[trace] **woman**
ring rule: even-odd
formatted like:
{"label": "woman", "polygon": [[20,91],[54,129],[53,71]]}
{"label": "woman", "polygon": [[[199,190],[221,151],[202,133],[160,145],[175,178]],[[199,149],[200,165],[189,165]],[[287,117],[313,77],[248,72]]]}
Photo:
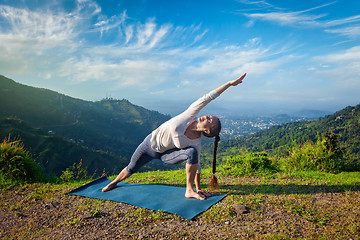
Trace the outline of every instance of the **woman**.
{"label": "woman", "polygon": [[[236,86],[241,83],[246,75],[246,73],[237,79],[226,83],[205,95],[190,105],[188,109],[179,115],[171,119],[164,123],[147,136],[143,142],[138,146],[133,155],[128,166],[124,168],[114,180],[101,190],[104,192],[108,191],[116,187],[117,183],[122,181],[129,177],[134,173],[142,166],[154,159],[159,159],[168,164],[175,164],[186,161],[186,190],[185,197],[203,200],[212,195],[200,189],[200,176],[201,170],[199,161],[201,142],[201,134],[207,137],[215,137],[216,144],[220,140],[219,135],[221,128],[220,120],[214,116],[205,116],[201,117],[196,120],[196,116],[200,111],[204,107],[231,86]],[[195,181],[196,191],[192,188]]]}

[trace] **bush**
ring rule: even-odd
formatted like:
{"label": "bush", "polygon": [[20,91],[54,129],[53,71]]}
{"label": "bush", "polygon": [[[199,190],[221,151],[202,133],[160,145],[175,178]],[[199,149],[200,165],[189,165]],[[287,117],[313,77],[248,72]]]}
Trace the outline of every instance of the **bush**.
{"label": "bush", "polygon": [[284,170],[294,170],[313,171],[330,172],[335,173],[340,171],[344,169],[345,165],[345,159],[342,151],[338,146],[338,140],[339,136],[333,133],[324,133],[321,139],[318,139],[316,143],[310,141],[300,145],[295,145],[289,152],[289,156],[283,160],[283,166]]}
{"label": "bush", "polygon": [[225,164],[220,166],[220,170],[222,174],[235,177],[243,175],[247,175],[262,172],[270,172],[276,169],[275,168],[272,163],[268,156],[266,152],[246,152],[241,155],[233,156],[228,157]]}
{"label": "bush", "polygon": [[29,152],[25,150],[24,146],[21,140],[11,141],[9,137],[4,139],[0,146],[0,172],[2,176],[2,179],[6,179],[8,181],[33,181],[41,179],[42,177],[41,171],[39,166],[31,156]]}
{"label": "bush", "polygon": [[87,167],[83,165],[82,159],[81,158],[78,164],[74,163],[71,167],[69,167],[64,171],[63,171],[61,176],[60,177],[61,180],[66,181],[80,180],[92,178],[95,176],[96,172],[94,173],[92,177],[89,177],[88,174]]}

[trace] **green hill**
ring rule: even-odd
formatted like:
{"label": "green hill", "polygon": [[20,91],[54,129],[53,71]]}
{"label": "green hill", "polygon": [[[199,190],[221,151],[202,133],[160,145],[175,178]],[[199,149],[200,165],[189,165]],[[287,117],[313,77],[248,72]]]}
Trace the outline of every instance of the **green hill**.
{"label": "green hill", "polygon": [[170,117],[135,105],[126,100],[105,99],[95,102],[80,100],[50,90],[31,87],[17,83],[12,80],[0,75],[0,117],[5,118],[1,123],[0,137],[4,138],[9,135],[23,139],[25,146],[29,146],[32,152],[49,172],[59,174],[67,166],[82,159],[89,166],[89,170],[101,171],[105,168],[110,171],[116,167],[122,167],[144,137],[164,121]]}
{"label": "green hill", "polygon": [[109,171],[113,169],[120,170],[120,168],[125,166],[126,160],[125,158],[99,150],[93,150],[81,145],[77,144],[58,136],[53,135],[49,135],[44,131],[38,128],[37,129],[32,127],[23,121],[18,119],[6,118],[2,118],[0,121],[0,136],[2,137],[10,134],[10,138],[14,139],[21,138],[26,148],[43,168],[44,172],[47,176],[58,175],[64,170],[75,163],[77,163],[81,160],[91,173],[97,172],[97,174],[101,174],[104,168]]}
{"label": "green hill", "polygon": [[[245,149],[252,152],[265,151],[273,155],[286,155],[289,148],[295,144],[300,144],[309,141],[315,142],[324,132],[333,132],[339,135],[339,146],[348,152],[355,161],[359,161],[360,157],[360,105],[352,107],[350,106],[331,115],[315,120],[289,123],[282,125],[271,127],[272,128],[248,136],[226,141],[221,141],[219,144],[219,155],[224,156],[236,154]],[[212,144],[209,144],[203,147],[203,151],[208,161],[212,152]]]}

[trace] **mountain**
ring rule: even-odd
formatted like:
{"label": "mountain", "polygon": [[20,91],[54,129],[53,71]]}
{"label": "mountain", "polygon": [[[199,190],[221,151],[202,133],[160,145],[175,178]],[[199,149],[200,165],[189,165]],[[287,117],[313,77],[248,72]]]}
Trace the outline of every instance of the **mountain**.
{"label": "mountain", "polygon": [[58,136],[50,135],[46,132],[38,128],[34,128],[22,120],[11,118],[0,118],[0,137],[3,138],[8,137],[12,140],[17,140],[20,138],[28,151],[32,153],[32,157],[35,158],[42,168],[47,176],[58,175],[68,167],[81,160],[84,165],[87,166],[89,172],[93,173],[102,174],[103,169],[112,170],[113,167],[116,171],[125,166],[125,159],[120,156],[113,155],[103,151],[93,150],[81,145],[77,144]]}
{"label": "mountain", "polygon": [[[297,122],[292,122],[280,125],[274,126],[270,128],[244,137],[240,137],[232,140],[222,141],[219,144],[218,152],[219,156],[235,155],[245,149],[249,151],[265,151],[273,155],[286,155],[291,146],[308,141],[312,141],[315,142],[324,132],[333,132],[339,135],[339,144],[347,153],[351,154],[350,158],[355,161],[359,161],[360,157],[360,105],[349,106],[331,115],[317,119]],[[204,158],[203,162],[209,162],[212,154],[212,144],[207,144],[202,147]]]}
{"label": "mountain", "polygon": [[[25,128],[30,135],[34,135],[37,130],[42,137],[33,141],[53,141],[53,146],[63,145],[63,149],[58,148],[58,154],[52,152],[52,161],[64,162],[59,168],[51,168],[58,174],[71,163],[79,161],[80,155],[84,158],[88,158],[92,153],[97,152],[107,153],[106,157],[100,158],[97,164],[93,163],[92,170],[101,171],[105,168],[111,171],[108,166],[114,166],[124,165],[128,160],[139,143],[143,140],[145,136],[162,123],[171,117],[132,104],[126,100],[105,99],[94,102],[77,99],[50,90],[26,86],[0,75],[0,117],[4,118],[0,137],[7,137],[10,132],[13,137],[28,138],[24,133]],[[42,158],[46,148],[39,143],[33,143],[29,141],[24,141],[24,145],[31,145],[34,152],[43,164],[50,161]],[[74,149],[89,149],[86,153],[75,155],[64,153],[69,151],[70,143],[75,144]],[[10,121],[9,117],[18,119],[18,123],[14,120]],[[60,157],[56,160],[53,159],[56,154]]]}
{"label": "mountain", "polygon": [[295,112],[290,115],[298,117],[303,117],[311,119],[314,119],[322,117],[329,115],[333,114],[332,113],[328,111],[315,110],[307,109],[303,109],[303,110]]}

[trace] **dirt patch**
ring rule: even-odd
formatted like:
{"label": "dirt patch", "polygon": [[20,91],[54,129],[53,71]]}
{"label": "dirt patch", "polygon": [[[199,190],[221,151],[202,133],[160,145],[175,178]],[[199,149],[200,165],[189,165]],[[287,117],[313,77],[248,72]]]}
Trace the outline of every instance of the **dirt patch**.
{"label": "dirt patch", "polygon": [[[229,194],[226,198],[193,220],[187,220],[172,214],[144,209],[121,203],[64,195],[75,187],[66,185],[32,184],[7,190],[1,189],[0,202],[0,239],[6,239],[117,239],[203,239],[270,238],[287,239],[291,238],[359,239],[360,233],[360,187],[354,187],[347,189],[315,185],[306,187],[292,184],[282,185],[273,180],[266,184],[258,177],[239,179],[223,178],[220,192]],[[236,208],[240,205],[246,207],[246,211],[241,211]]]}

